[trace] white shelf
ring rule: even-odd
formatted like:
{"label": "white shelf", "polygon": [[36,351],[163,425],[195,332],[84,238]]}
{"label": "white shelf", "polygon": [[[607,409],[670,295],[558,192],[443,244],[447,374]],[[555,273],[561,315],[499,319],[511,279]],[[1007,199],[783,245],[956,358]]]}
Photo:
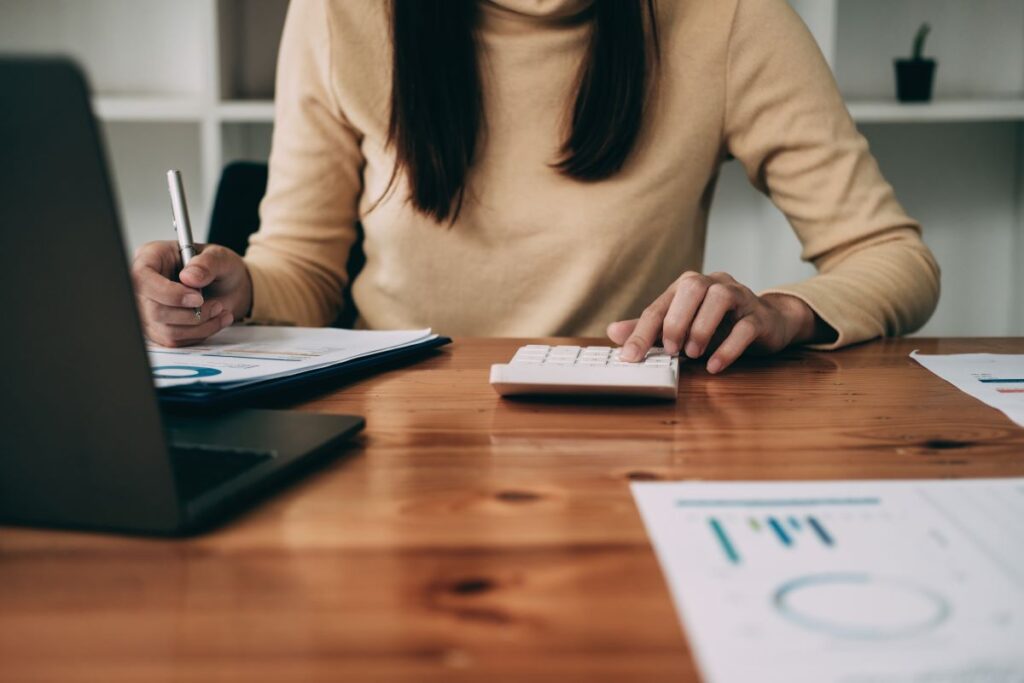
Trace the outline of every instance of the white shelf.
{"label": "white shelf", "polygon": [[[1009,121],[1024,121],[1024,99],[965,100],[940,101],[918,104],[905,104],[893,101],[872,101],[854,100],[847,102],[854,119],[861,123],[913,123],[936,122]],[[98,117],[106,121],[197,122],[205,118],[207,109],[198,99],[170,97],[137,97],[99,96],[93,100]],[[257,123],[273,123],[274,103],[270,100],[233,100],[214,104],[214,117],[222,122]]]}
{"label": "white shelf", "polygon": [[945,100],[916,104],[905,104],[893,101],[848,101],[848,107],[855,120],[861,123],[910,123],[943,122],[1008,121],[1024,121],[1024,99],[997,99],[987,100],[966,99],[962,100]]}
{"label": "white shelf", "polygon": [[92,102],[97,116],[104,121],[159,122],[198,122],[202,120],[204,113],[203,103],[196,98],[183,97],[139,96],[135,97],[119,96],[95,96]]}
{"label": "white shelf", "polygon": [[220,120],[226,122],[272,122],[274,115],[274,104],[272,100],[234,100],[223,102],[217,105],[217,114]]}

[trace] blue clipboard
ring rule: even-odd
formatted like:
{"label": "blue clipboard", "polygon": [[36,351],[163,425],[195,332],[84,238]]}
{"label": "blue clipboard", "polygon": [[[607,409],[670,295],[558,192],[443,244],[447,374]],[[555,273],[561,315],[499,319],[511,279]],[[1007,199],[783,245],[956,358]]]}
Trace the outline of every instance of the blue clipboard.
{"label": "blue clipboard", "polygon": [[162,408],[187,411],[249,407],[286,403],[346,381],[411,362],[452,341],[449,337],[438,336],[418,343],[361,357],[330,366],[287,377],[275,378],[227,387],[210,384],[182,385],[158,389],[157,394]]}

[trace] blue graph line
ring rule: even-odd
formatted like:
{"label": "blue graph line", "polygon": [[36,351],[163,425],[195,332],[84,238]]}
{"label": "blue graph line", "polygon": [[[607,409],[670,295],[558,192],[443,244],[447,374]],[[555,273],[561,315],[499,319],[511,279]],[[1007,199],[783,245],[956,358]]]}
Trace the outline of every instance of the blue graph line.
{"label": "blue graph line", "polygon": [[704,508],[719,507],[723,508],[742,507],[786,507],[809,506],[840,506],[879,505],[880,499],[876,497],[865,497],[863,498],[814,498],[802,499],[798,498],[784,499],[679,499],[675,502],[676,507],[691,508]]}
{"label": "blue graph line", "polygon": [[711,528],[729,561],[734,564],[739,564],[740,560],[739,555],[729,539],[724,529],[717,519],[710,517],[709,522]]}
{"label": "blue graph line", "polygon": [[983,383],[1024,383],[1024,378],[1017,379],[1009,378],[979,378],[979,381]]}

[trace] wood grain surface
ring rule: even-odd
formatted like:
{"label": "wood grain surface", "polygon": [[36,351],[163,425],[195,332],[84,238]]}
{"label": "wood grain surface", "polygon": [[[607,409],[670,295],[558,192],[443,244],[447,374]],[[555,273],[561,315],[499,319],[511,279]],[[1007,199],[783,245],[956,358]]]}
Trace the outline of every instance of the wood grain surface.
{"label": "wood grain surface", "polygon": [[906,356],[912,348],[941,353],[983,351],[1024,353],[1024,339],[887,340],[828,354],[794,350],[769,359],[746,359],[721,376],[708,376],[699,364],[684,364],[678,404],[500,400],[487,384],[489,364],[507,361],[523,340],[462,339],[424,362],[356,382],[298,406],[302,410],[365,415],[367,432],[337,459],[206,535],[182,541],[0,527],[0,681],[133,682],[447,681],[694,681],[698,679],[663,579],[628,490],[630,480],[714,479],[739,480],[1024,476],[1024,430],[921,368]]}

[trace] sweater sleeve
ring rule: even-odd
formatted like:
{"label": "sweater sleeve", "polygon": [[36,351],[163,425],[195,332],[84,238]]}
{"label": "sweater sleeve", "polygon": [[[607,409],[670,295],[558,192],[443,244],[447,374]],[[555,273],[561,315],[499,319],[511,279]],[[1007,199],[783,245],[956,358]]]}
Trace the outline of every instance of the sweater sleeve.
{"label": "sweater sleeve", "polygon": [[363,161],[359,135],[347,121],[335,98],[332,82],[331,28],[324,0],[293,0],[290,4],[280,47],[276,81],[275,125],[269,164],[268,188],[260,208],[261,228],[252,236],[245,257],[253,282],[253,305],[250,318],[255,321],[317,326],[333,323],[340,310],[348,280],[346,269],[348,254],[355,240]]}
{"label": "sweater sleeve", "polygon": [[785,214],[802,244],[802,258],[814,264],[819,274],[806,280],[762,292],[789,294],[802,300],[838,333],[835,341],[818,348],[835,348],[881,336],[913,332],[925,323],[936,306],[939,293],[939,269],[931,253],[920,238],[920,226],[905,214],[848,112],[830,70],[808,29],[784,0],[737,0],[727,63],[724,133],[726,148],[742,163],[750,180]]}

